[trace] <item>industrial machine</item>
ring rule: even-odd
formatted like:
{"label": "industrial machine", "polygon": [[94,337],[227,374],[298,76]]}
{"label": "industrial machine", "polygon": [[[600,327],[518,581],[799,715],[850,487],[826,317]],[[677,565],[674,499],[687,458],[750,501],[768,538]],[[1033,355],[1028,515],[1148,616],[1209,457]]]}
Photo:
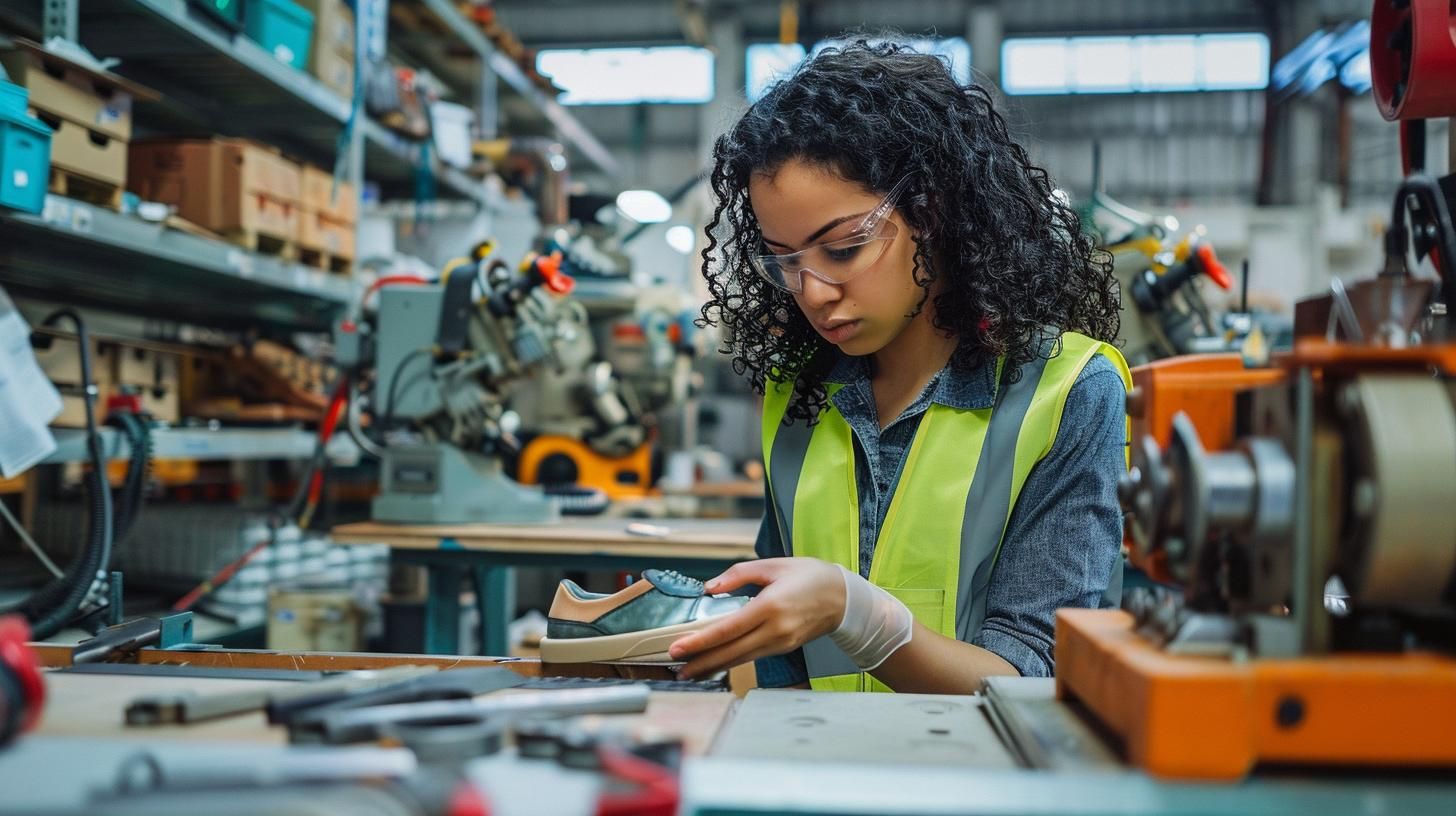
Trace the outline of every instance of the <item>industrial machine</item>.
{"label": "industrial machine", "polygon": [[596,360],[596,348],[584,306],[570,297],[575,281],[560,271],[560,255],[530,255],[517,270],[491,256],[491,245],[485,243],[470,256],[447,267],[438,283],[403,279],[381,287],[377,316],[370,327],[344,323],[337,335],[339,361],[357,367],[373,358],[374,381],[372,415],[385,443],[376,449],[382,460],[381,491],[372,504],[375,520],[413,523],[542,522],[558,518],[557,504],[538,487],[522,486],[508,476],[503,461],[521,452],[520,432],[530,425],[511,405],[515,390],[529,380],[553,381],[552,409],[578,419],[573,431],[583,440],[629,438],[639,444],[646,434],[637,415],[628,407],[611,366]]}
{"label": "industrial machine", "polygon": [[1080,209],[1084,224],[1112,258],[1114,275],[1123,294],[1119,338],[1124,355],[1133,366],[1177,355],[1238,350],[1244,341],[1257,327],[1260,334],[1279,334],[1278,327],[1264,327],[1268,321],[1250,313],[1247,304],[1247,272],[1238,311],[1216,315],[1201,293],[1201,279],[1206,278],[1222,291],[1232,291],[1235,280],[1217,255],[1205,228],[1199,225],[1180,235],[1179,219],[1171,215],[1158,216],[1131,208],[1108,195],[1102,187],[1100,152],[1094,145],[1094,194]]}
{"label": "industrial machine", "polygon": [[[1154,577],[1180,589],[1134,591],[1125,598],[1125,610],[1062,610],[1057,619],[1058,695],[1081,701],[1096,720],[1123,740],[1130,761],[1158,776],[1234,780],[1263,764],[1456,768],[1456,544],[1449,508],[1456,505],[1456,344],[1450,341],[1448,306],[1456,299],[1456,233],[1450,217],[1453,184],[1413,173],[1400,185],[1385,239],[1385,265],[1375,279],[1298,304],[1294,347],[1267,370],[1244,370],[1237,357],[1167,361],[1135,371],[1129,407],[1134,423],[1132,466],[1121,487],[1134,535],[1133,560]],[[1456,47],[1445,34],[1456,18],[1448,3],[1379,1],[1375,8],[1376,29],[1405,31],[1404,36],[1372,37],[1372,55],[1377,95],[1388,118],[1412,108],[1430,116],[1431,107],[1389,105],[1390,94],[1445,93],[1456,84]],[[1440,282],[1411,275],[1410,254],[1445,273]],[[1441,65],[1440,81],[1398,73],[1397,67]],[[1422,52],[1425,48],[1445,49],[1446,62]],[[1456,113],[1456,98],[1448,95],[1445,115]]]}

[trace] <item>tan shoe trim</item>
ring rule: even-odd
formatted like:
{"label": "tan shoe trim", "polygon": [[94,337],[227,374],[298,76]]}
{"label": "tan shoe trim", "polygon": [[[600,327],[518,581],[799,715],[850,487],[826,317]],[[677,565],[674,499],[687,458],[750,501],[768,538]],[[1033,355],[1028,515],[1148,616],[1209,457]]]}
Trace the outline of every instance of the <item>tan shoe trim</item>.
{"label": "tan shoe trim", "polygon": [[564,584],[559,584],[548,615],[559,620],[586,623],[592,623],[604,615],[645,594],[653,589],[653,585],[647,580],[638,580],[624,590],[600,599],[582,599],[575,596],[566,589]]}

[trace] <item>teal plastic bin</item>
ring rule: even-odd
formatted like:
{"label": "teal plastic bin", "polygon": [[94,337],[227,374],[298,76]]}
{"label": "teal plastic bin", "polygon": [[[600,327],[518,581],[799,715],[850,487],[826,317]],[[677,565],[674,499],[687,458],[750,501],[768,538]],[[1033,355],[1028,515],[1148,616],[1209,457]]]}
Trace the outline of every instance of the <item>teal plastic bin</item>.
{"label": "teal plastic bin", "polygon": [[0,73],[0,115],[23,116],[27,114],[28,91],[25,87],[6,81]]}
{"label": "teal plastic bin", "polygon": [[[22,87],[0,80],[0,206],[35,214],[42,212],[49,179],[52,130],[26,114],[27,91]],[[18,96],[18,112],[14,107]]]}
{"label": "teal plastic bin", "polygon": [[288,0],[247,0],[244,9],[244,29],[247,36],[257,42],[278,59],[300,70],[306,70],[315,21],[312,12]]}

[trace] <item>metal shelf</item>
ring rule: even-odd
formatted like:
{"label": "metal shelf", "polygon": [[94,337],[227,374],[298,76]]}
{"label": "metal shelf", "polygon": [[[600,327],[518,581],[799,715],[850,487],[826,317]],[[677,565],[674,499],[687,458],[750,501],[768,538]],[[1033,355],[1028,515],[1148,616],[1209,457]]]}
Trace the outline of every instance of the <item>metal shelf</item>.
{"label": "metal shelf", "polygon": [[[366,175],[384,185],[387,198],[412,200],[415,175],[421,162],[422,143],[404,138],[372,120],[365,120],[363,126],[366,148]],[[466,199],[481,205],[487,205],[487,192],[484,183],[432,157],[430,170],[436,181],[451,196]]]}
{"label": "metal shelf", "polygon": [[[152,431],[154,459],[233,460],[305,459],[312,455],[316,442],[315,433],[293,428],[271,429],[245,428],[198,429],[191,428],[157,428]],[[41,464],[60,464],[87,460],[86,432],[81,429],[52,429],[58,448]],[[130,447],[124,436],[112,428],[101,428],[102,450],[107,460],[130,459]],[[326,452],[330,459],[345,464],[358,461],[359,448],[345,435],[331,439]]]}
{"label": "metal shelf", "polygon": [[561,137],[571,144],[594,165],[610,177],[621,176],[621,167],[608,149],[575,118],[554,99],[542,92],[510,58],[499,52],[485,35],[454,8],[450,0],[394,0],[401,3],[428,9],[442,24],[486,63],[500,80],[521,97],[558,131]]}
{"label": "metal shelf", "polygon": [[[350,104],[312,76],[283,63],[246,36],[231,31],[182,0],[87,0],[80,32],[82,43],[97,54],[122,60],[116,72],[163,93],[161,100],[136,104],[138,128],[171,134],[206,136],[219,133],[256,139],[275,145],[323,167],[333,167],[339,138],[350,115]],[[412,183],[421,145],[398,136],[374,122],[365,120],[366,157],[365,177],[397,190]],[[479,201],[478,182],[456,172],[437,171],[441,196]],[[39,26],[40,3],[35,0],[0,0],[0,11]]]}
{"label": "metal shelf", "polygon": [[47,197],[45,211],[39,216],[6,211],[0,214],[0,279],[10,288],[67,300],[131,307],[140,313],[197,321],[208,320],[219,326],[247,325],[258,320],[280,325],[319,330],[329,329],[333,316],[360,296],[356,281],[253,252],[220,241],[185,233],[110,210],[52,195]]}

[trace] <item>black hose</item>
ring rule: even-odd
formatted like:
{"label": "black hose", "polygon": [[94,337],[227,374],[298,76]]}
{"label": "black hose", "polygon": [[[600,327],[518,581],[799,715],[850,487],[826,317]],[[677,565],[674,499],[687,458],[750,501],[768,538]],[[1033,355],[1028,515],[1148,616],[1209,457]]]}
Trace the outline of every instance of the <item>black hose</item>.
{"label": "black hose", "polygon": [[83,320],[73,309],[61,309],[47,317],[43,325],[50,326],[63,317],[75,323],[79,348],[89,456],[92,469],[83,479],[90,505],[91,517],[88,539],[84,550],[72,563],[63,577],[55,580],[22,602],[21,608],[31,623],[33,639],[43,640],[57,633],[74,619],[97,577],[109,566],[113,537],[112,500],[95,410],[96,388],[92,370],[89,335]]}
{"label": "black hose", "polygon": [[[386,393],[386,401],[383,407],[380,432],[384,434],[388,431],[393,422],[396,405],[397,387],[400,382],[400,375],[410,362],[422,356],[428,356],[433,354],[432,349],[416,349],[407,354],[398,361],[389,378]],[[433,371],[428,370],[424,373],[433,376]]]}
{"label": "black hose", "polygon": [[115,544],[123,543],[139,516],[145,496],[146,484],[152,468],[152,441],[150,427],[144,418],[130,413],[118,413],[114,417],[127,437],[131,457],[123,486],[121,499],[115,513],[113,525],[113,539]]}

